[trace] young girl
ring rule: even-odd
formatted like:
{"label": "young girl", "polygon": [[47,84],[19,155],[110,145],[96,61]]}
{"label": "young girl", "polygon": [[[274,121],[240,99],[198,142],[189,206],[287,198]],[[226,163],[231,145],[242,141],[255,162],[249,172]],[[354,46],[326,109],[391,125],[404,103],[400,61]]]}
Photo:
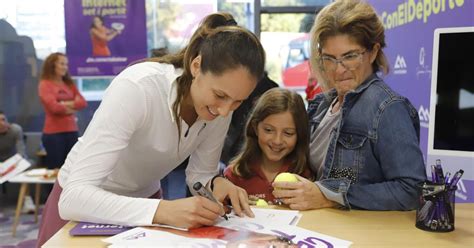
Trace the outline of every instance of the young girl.
{"label": "young girl", "polygon": [[282,172],[289,172],[301,175],[305,177],[311,177],[311,173],[307,167],[308,157],[308,120],[303,99],[296,93],[282,88],[274,88],[264,93],[258,100],[252,113],[247,122],[245,142],[241,153],[230,162],[223,175],[234,184],[246,190],[252,203],[257,199],[263,199],[270,204],[274,203],[275,198],[272,193],[273,189],[271,185],[277,175]]}
{"label": "young girl", "polygon": [[188,46],[177,54],[170,54],[153,61],[138,63],[127,68],[116,77],[108,88],[99,107],[84,134],[72,149],[59,173],[57,181],[45,207],[38,242],[40,246],[69,220],[138,226],[157,223],[187,228],[211,225],[225,212],[222,206],[206,198],[198,196],[169,201],[156,199],[159,194],[161,179],[190,156],[186,174],[187,182],[191,189],[194,183],[199,182],[211,189],[217,200],[231,199],[232,206],[237,214],[253,216],[248,204],[246,191],[217,176],[219,157],[231,117],[230,113],[250,94],[263,74],[265,59],[264,50],[256,36],[243,28],[236,26],[233,17],[228,14],[212,14],[205,18],[192,37]]}

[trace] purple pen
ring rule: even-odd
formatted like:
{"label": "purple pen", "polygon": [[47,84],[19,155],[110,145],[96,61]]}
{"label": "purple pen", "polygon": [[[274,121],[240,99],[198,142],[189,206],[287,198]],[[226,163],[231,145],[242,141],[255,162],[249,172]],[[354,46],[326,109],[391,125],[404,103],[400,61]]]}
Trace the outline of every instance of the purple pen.
{"label": "purple pen", "polygon": [[453,175],[453,176],[450,182],[449,181],[448,190],[450,189],[453,189],[457,184],[462,176],[464,172],[462,169],[458,171]]}
{"label": "purple pen", "polygon": [[441,164],[441,160],[437,158],[435,168],[435,172],[438,184],[439,183],[443,183],[445,182],[443,169]]}
{"label": "purple pen", "polygon": [[449,180],[449,178],[451,174],[450,172],[447,172],[445,176],[445,185],[448,186]]}
{"label": "purple pen", "polygon": [[431,165],[431,169],[432,181],[433,183],[437,183],[439,181],[437,181],[435,165]]}

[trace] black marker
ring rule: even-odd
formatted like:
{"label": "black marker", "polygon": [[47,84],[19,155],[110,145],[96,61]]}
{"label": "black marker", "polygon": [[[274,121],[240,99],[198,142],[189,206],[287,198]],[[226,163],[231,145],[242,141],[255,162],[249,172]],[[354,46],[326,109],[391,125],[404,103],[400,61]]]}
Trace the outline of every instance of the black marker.
{"label": "black marker", "polygon": [[[193,186],[193,188],[199,195],[208,199],[214,202],[219,204],[220,203],[216,200],[211,192],[199,182],[196,182]],[[226,214],[225,213],[222,217],[226,220],[228,220],[228,218]]]}

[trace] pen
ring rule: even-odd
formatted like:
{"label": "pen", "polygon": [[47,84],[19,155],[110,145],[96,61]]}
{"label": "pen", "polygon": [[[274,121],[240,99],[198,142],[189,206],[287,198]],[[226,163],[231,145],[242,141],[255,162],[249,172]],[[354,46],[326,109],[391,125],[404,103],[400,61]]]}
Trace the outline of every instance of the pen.
{"label": "pen", "polygon": [[451,174],[450,172],[447,172],[445,176],[445,183],[447,186],[449,182],[449,178]]}
{"label": "pen", "polygon": [[456,172],[453,176],[450,182],[449,183],[448,188],[451,189],[455,186],[457,185],[457,184],[464,172],[463,170],[460,170]]}
{"label": "pen", "polygon": [[[193,188],[199,195],[208,199],[216,203],[219,203],[214,197],[210,191],[199,182],[196,182],[193,186]],[[224,215],[222,217],[226,220],[228,220],[228,218],[226,214],[224,212]]]}
{"label": "pen", "polygon": [[435,165],[431,165],[431,171],[432,181],[433,183],[437,183],[438,181],[436,176],[436,172]]}
{"label": "pen", "polygon": [[445,182],[444,173],[442,168],[441,161],[442,160],[438,159],[437,158],[435,168],[435,172],[438,184],[439,183],[443,183]]}

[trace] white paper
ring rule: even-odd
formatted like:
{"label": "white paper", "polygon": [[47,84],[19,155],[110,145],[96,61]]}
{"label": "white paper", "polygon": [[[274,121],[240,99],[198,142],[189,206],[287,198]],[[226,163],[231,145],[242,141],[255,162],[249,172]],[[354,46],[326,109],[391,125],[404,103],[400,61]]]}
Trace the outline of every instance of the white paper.
{"label": "white paper", "polygon": [[334,237],[309,230],[300,227],[289,225],[274,225],[271,223],[266,223],[248,222],[242,225],[237,226],[229,224],[230,223],[220,222],[218,225],[222,227],[225,227],[237,230],[245,230],[268,234],[277,235],[285,238],[292,241],[293,243],[298,245],[298,247],[349,247],[352,243],[352,242],[344,240]]}
{"label": "white paper", "polygon": [[[255,218],[245,217],[241,218],[230,213],[228,222],[223,219],[218,222],[216,226],[222,227],[239,231],[239,233],[252,232],[267,234],[284,238],[301,247],[349,247],[351,242],[298,227],[290,224],[295,218],[298,218],[299,212],[292,210],[260,209],[254,208]],[[109,247],[117,248],[128,247],[192,247],[213,248],[226,247],[227,240],[200,238],[191,238],[168,232],[164,229],[160,230],[155,230],[138,227],[103,240],[105,242],[111,244]],[[252,239],[253,234],[248,240]],[[247,241],[245,238],[241,241]]]}
{"label": "white paper", "polygon": [[175,229],[175,230],[188,231],[188,229],[186,228],[182,228],[168,225],[158,224],[150,224],[152,225],[147,225],[153,227],[153,226],[160,227]]}
{"label": "white paper", "polygon": [[[101,240],[107,243],[112,244],[108,247],[114,247],[118,248],[127,247],[190,247],[194,245],[202,244],[202,247],[211,247],[212,244],[216,242],[216,240],[209,239],[205,239],[189,238],[167,232],[138,227],[108,238]],[[217,243],[222,243],[225,248],[226,241],[219,242]]]}
{"label": "white paper", "polygon": [[0,184],[4,183],[5,182],[19,174],[27,169],[31,166],[31,163],[24,159],[23,158],[20,154],[15,154],[15,155],[6,160],[2,163],[0,165],[0,172],[3,173],[7,170],[13,166],[14,166],[13,170],[9,171],[6,175],[2,176],[0,176]]}
{"label": "white paper", "polygon": [[276,209],[256,208],[252,208],[253,214],[254,212],[255,217],[253,218],[247,216],[241,217],[238,216],[233,212],[227,215],[229,219],[228,221],[221,217],[220,221],[215,225],[219,226],[219,223],[227,222],[227,226],[230,224],[233,225],[239,225],[247,223],[271,223],[274,225],[288,225],[292,223],[298,217],[299,211],[295,210],[282,210]]}

